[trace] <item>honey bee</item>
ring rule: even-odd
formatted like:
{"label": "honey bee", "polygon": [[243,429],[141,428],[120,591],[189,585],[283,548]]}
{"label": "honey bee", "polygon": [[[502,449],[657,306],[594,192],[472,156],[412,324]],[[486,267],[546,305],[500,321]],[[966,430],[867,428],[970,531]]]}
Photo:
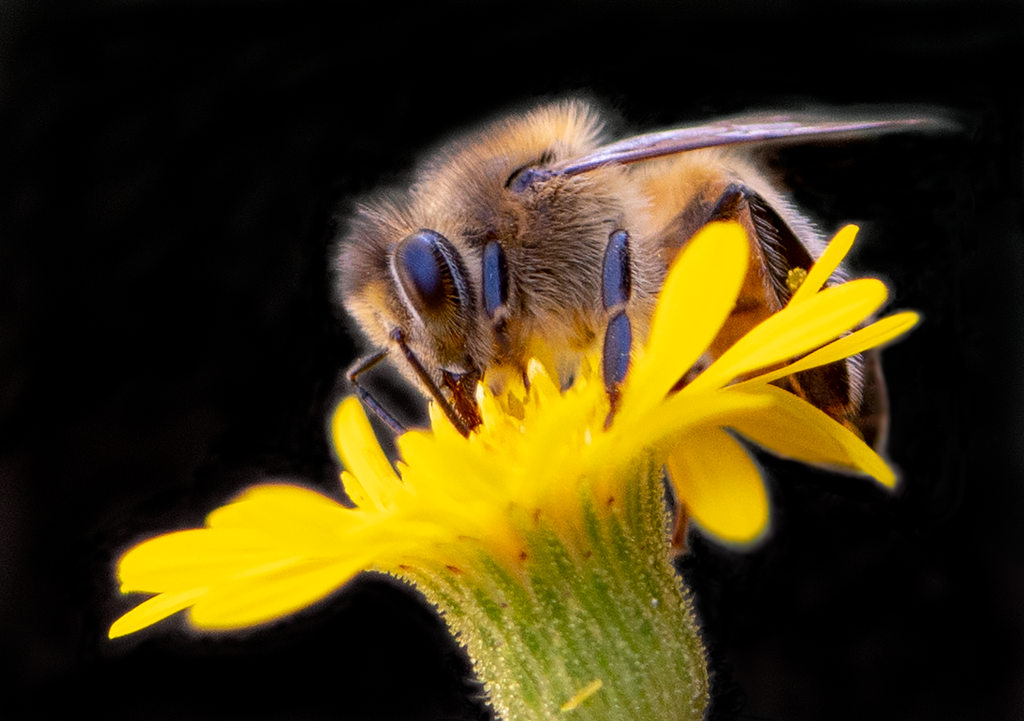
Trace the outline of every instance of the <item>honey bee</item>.
{"label": "honey bee", "polygon": [[[655,301],[672,259],[701,227],[715,220],[738,220],[750,237],[750,267],[735,307],[702,362],[714,360],[744,334],[784,306],[802,276],[824,249],[824,238],[763,175],[742,148],[759,141],[899,128],[925,121],[908,119],[847,122],[798,120],[787,117],[749,117],[637,136],[607,144],[599,114],[582,102],[567,100],[504,119],[449,144],[425,160],[406,191],[386,193],[360,206],[341,243],[337,266],[342,303],[379,351],[355,363],[347,375],[363,401],[397,432],[402,427],[360,384],[359,375],[387,357],[396,358],[398,368],[436,402],[454,426],[466,435],[480,423],[474,388],[483,377],[497,393],[512,376],[523,376],[530,357],[542,358],[566,383],[584,355],[602,348],[604,381],[613,404],[627,371],[631,347],[646,336]],[[885,396],[878,367],[870,358],[856,357],[788,378],[788,388],[876,444],[882,436]],[[696,369],[680,368],[681,382]]]}

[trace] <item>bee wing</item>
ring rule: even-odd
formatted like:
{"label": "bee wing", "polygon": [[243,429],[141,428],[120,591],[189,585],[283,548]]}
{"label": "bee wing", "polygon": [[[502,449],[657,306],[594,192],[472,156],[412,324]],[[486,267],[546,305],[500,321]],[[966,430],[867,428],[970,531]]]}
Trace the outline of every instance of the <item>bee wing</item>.
{"label": "bee wing", "polygon": [[734,145],[779,139],[903,129],[916,126],[934,127],[944,125],[941,121],[930,118],[908,118],[859,121],[804,121],[786,116],[754,117],[715,122],[700,126],[675,129],[636,136],[601,147],[589,155],[564,161],[549,169],[553,175],[575,175],[606,166],[628,164],[691,150],[727,145]]}

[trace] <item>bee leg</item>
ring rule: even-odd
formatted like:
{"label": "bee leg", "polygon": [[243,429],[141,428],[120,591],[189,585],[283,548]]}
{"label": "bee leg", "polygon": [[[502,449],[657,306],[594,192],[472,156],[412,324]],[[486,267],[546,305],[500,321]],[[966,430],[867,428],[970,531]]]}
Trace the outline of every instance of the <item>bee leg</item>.
{"label": "bee leg", "polygon": [[[875,378],[865,379],[865,359],[862,354],[851,358],[801,372],[777,383],[800,396],[844,425],[855,427],[869,444],[878,447],[884,437],[885,393],[880,373],[875,372]],[[767,271],[766,276],[778,307],[785,306],[815,260],[806,246],[774,208],[757,192],[739,183],[731,183],[723,192],[708,220],[747,220]]]}
{"label": "bee leg", "polygon": [[749,220],[769,271],[769,280],[781,306],[787,303],[794,289],[790,287],[790,272],[799,267],[806,272],[813,264],[814,260],[803,243],[778,213],[755,191],[741,183],[731,183],[724,190],[710,216],[708,222],[723,220],[738,220],[745,209],[749,215]]}
{"label": "bee leg", "polygon": [[862,375],[863,386],[861,403],[852,422],[859,431],[868,445],[877,450],[883,449],[887,440],[889,407],[887,390],[878,352],[874,349],[862,354],[863,363],[861,367],[854,367],[854,371],[859,371]]}
{"label": "bee leg", "polygon": [[373,368],[389,354],[385,349],[375,354],[358,359],[350,366],[346,373],[347,378],[361,401],[368,407],[397,435],[404,433],[406,428],[386,410],[358,380],[359,375]]}
{"label": "bee leg", "polygon": [[707,222],[734,220],[738,218],[743,202],[751,191],[739,183],[730,183],[725,189],[711,212]]}
{"label": "bee leg", "polygon": [[611,402],[611,416],[615,412],[619,397],[619,390],[628,370],[632,341],[632,329],[630,320],[625,311],[625,307],[631,297],[632,283],[632,272],[629,242],[629,234],[624,230],[618,229],[610,234],[603,261],[602,276],[602,297],[604,308],[610,315],[605,334],[602,359],[602,370],[604,383]]}
{"label": "bee leg", "polygon": [[443,394],[435,381],[427,372],[414,353],[408,346],[403,332],[396,328],[391,333],[391,338],[398,346],[406,360],[423,385],[428,391],[452,425],[464,436],[468,437],[469,429],[457,413],[452,405]]}
{"label": "bee leg", "polygon": [[689,524],[685,505],[679,497],[674,484],[666,472],[663,481],[665,492],[665,499],[669,517],[670,545],[670,552],[675,556],[682,555],[686,550],[686,536]]}
{"label": "bee leg", "polygon": [[679,379],[670,390],[668,394],[673,394],[685,387],[710,366],[713,361],[710,353],[705,351],[694,363]]}

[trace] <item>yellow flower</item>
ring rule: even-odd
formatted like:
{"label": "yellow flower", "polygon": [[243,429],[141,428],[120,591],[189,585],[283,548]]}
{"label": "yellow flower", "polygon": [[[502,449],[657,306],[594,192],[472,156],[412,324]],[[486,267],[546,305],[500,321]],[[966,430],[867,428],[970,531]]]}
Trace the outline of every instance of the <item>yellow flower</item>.
{"label": "yellow flower", "polygon": [[496,398],[482,384],[476,393],[484,422],[465,439],[432,407],[430,430],[408,432],[397,439],[401,460],[394,468],[382,451],[357,400],[343,400],[333,420],[333,436],[345,468],[341,478],[354,509],[307,489],[285,485],[258,486],[208,516],[205,528],[168,534],[144,542],[124,554],[118,568],[122,591],[158,594],[114,622],[110,637],[129,634],[187,607],[195,627],[220,629],[244,627],[276,618],[319,601],[362,570],[377,570],[415,581],[424,578],[481,578],[496,565],[509,575],[525,574],[537,546],[529,538],[532,529],[551,528],[570,553],[587,554],[592,520],[624,513],[628,487],[640,465],[666,466],[687,513],[706,531],[726,541],[747,542],[762,532],[768,521],[767,497],[756,466],[727,428],[783,456],[862,472],[890,487],[896,480],[886,464],[851,431],[799,398],[769,383],[785,375],[844,358],[894,338],[917,322],[914,313],[902,313],[850,332],[878,309],[887,296],[883,283],[868,278],[821,289],[851,244],[856,228],[843,229],[785,307],[743,338],[681,390],[672,391],[682,375],[708,348],[735,304],[746,269],[748,241],[737,224],[711,224],[694,238],[670,269],[644,349],[636,350],[613,417],[595,360],[584,364],[571,388],[561,391],[539,362],[530,362],[527,387],[512,387]]}

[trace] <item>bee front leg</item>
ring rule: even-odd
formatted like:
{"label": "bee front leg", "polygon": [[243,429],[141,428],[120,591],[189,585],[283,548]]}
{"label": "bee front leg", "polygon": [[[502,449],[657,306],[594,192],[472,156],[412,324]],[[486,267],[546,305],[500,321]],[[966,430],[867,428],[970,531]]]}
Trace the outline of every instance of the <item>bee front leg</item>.
{"label": "bee front leg", "polygon": [[368,407],[398,436],[406,431],[404,426],[391,415],[358,380],[359,375],[373,368],[389,354],[386,349],[372,355],[357,359],[346,372],[346,376],[361,401]]}

